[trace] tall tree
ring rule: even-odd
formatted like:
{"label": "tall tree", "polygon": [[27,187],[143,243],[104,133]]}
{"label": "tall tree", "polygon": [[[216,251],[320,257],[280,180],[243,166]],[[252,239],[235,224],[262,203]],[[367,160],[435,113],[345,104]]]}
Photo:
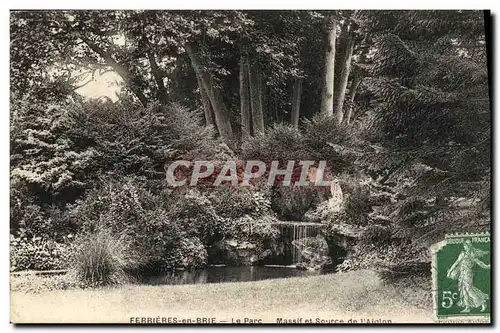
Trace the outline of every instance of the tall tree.
{"label": "tall tree", "polygon": [[363,79],[363,78],[362,74],[358,71],[354,71],[350,74],[354,74],[351,76],[353,76],[347,97],[347,108],[345,112],[344,122],[348,125],[349,125],[351,121],[353,108],[354,106],[354,102],[357,90]]}
{"label": "tall tree", "polygon": [[[488,78],[483,13],[479,11],[365,11],[359,18],[360,27],[373,39],[369,76],[363,79],[372,107],[366,121],[373,141],[379,145],[377,151],[366,155],[362,164],[366,170],[370,169],[373,180],[372,187],[379,187],[378,193],[383,192],[391,193],[392,199],[371,206],[367,226],[383,237],[371,238],[370,244],[360,239],[357,257],[361,253],[368,254],[366,265],[373,265],[374,251],[377,256],[377,268],[401,273],[430,272],[427,252],[430,245],[444,238],[446,232],[478,232],[490,230],[490,220],[491,112],[488,95]],[[391,248],[390,255],[382,252],[379,248]]]}
{"label": "tall tree", "polygon": [[229,114],[223,99],[220,89],[214,84],[214,80],[211,74],[207,71],[203,69],[198,57],[197,52],[194,46],[190,44],[186,44],[186,50],[190,58],[194,70],[201,81],[202,87],[206,92],[211,104],[214,113],[216,125],[220,135],[223,140],[230,145],[232,145],[233,135]]}
{"label": "tall tree", "polygon": [[250,96],[251,107],[252,111],[253,129],[255,135],[263,135],[265,130],[263,109],[262,80],[260,69],[257,65],[253,64],[254,65],[250,65],[249,74]]}
{"label": "tall tree", "polygon": [[246,55],[241,55],[240,62],[239,80],[240,84],[240,93],[241,115],[241,126],[242,138],[243,142],[247,140],[251,135],[251,125],[250,106],[249,79],[248,60]]}
{"label": "tall tree", "polygon": [[340,67],[338,71],[339,74],[338,79],[338,83],[335,90],[336,92],[334,98],[334,105],[333,107],[336,119],[339,124],[343,122],[344,114],[343,108],[349,76],[351,68],[351,64],[354,47],[354,39],[349,36],[349,28],[344,28],[347,30],[344,36],[341,40],[341,47],[342,51],[340,55],[339,60]]}
{"label": "tall tree", "polygon": [[324,77],[322,89],[321,104],[321,114],[328,116],[333,116],[334,88],[335,62],[337,26],[337,22],[333,13],[330,13],[326,19],[328,31],[327,42],[324,60]]}
{"label": "tall tree", "polygon": [[205,125],[208,126],[214,126],[212,110],[209,96],[203,85],[201,77],[199,73],[195,72],[196,77],[201,100],[202,102],[204,113]]}
{"label": "tall tree", "polygon": [[299,123],[300,109],[302,90],[302,85],[303,79],[301,78],[295,78],[293,87],[292,102],[291,122],[294,127],[298,128]]}

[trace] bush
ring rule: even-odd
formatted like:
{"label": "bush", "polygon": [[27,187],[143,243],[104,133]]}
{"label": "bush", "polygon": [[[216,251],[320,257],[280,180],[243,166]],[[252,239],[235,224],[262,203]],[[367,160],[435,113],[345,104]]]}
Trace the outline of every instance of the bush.
{"label": "bush", "polygon": [[268,161],[277,160],[283,162],[290,160],[307,160],[310,155],[305,148],[303,135],[299,130],[290,125],[280,124],[275,124],[274,126],[268,129],[264,135],[253,137],[244,142],[242,146],[242,154],[245,159],[250,160],[255,160]]}
{"label": "bush", "polygon": [[72,115],[74,126],[80,133],[82,140],[94,146],[99,153],[99,170],[104,171],[111,171],[117,174],[131,174],[152,177],[157,177],[163,170],[162,166],[167,155],[175,153],[176,157],[195,149],[205,149],[215,141],[213,130],[202,125],[197,114],[189,111],[176,104],[165,106],[153,105],[145,109],[126,104],[106,104],[95,102],[89,102],[81,105]]}
{"label": "bush", "polygon": [[289,220],[303,220],[306,213],[317,206],[320,202],[320,193],[326,191],[322,188],[312,186],[298,187],[285,187],[277,187],[274,191],[274,195],[272,199],[272,206],[274,211],[283,218]]}
{"label": "bush", "polygon": [[30,237],[40,236],[49,232],[50,226],[48,225],[48,221],[40,205],[36,204],[31,196],[26,194],[27,191],[21,191],[11,186],[10,197],[10,232],[13,234],[23,233]]}
{"label": "bush", "polygon": [[352,146],[352,128],[344,125],[339,125],[334,117],[325,117],[318,114],[311,119],[304,122],[303,142],[312,159],[319,160],[326,160],[328,165],[337,175],[353,164],[358,152],[348,147]]}
{"label": "bush", "polygon": [[345,209],[348,220],[348,222],[357,225],[366,225],[368,222],[368,215],[372,210],[372,206],[370,202],[370,194],[368,188],[364,187],[356,187],[350,195],[346,198],[345,203]]}
{"label": "bush", "polygon": [[83,235],[77,242],[76,250],[71,262],[71,269],[76,279],[85,285],[94,286],[121,284],[132,281],[130,271],[139,267],[142,262],[142,258],[134,252],[131,240],[125,235],[121,235],[105,229],[100,229],[95,233]]}
{"label": "bush", "polygon": [[183,235],[188,235],[197,237],[205,244],[210,244],[217,241],[222,237],[221,231],[222,225],[226,222],[224,218],[218,215],[212,203],[206,195],[198,190],[193,189],[180,196],[167,213],[166,219],[175,225],[181,230]]}
{"label": "bush", "polygon": [[179,239],[177,243],[172,246],[163,260],[163,268],[180,268],[185,269],[202,267],[206,265],[208,256],[206,249],[204,245],[198,237],[187,237],[189,238]]}
{"label": "bush", "polygon": [[254,189],[243,187],[234,188],[224,187],[218,187],[207,190],[207,195],[218,215],[228,218],[235,218],[247,215],[255,216],[255,217],[272,214],[271,205],[271,191],[265,187],[257,191]]}
{"label": "bush", "polygon": [[[161,181],[148,181],[147,178],[139,176],[125,176],[123,177],[102,177],[100,181],[101,186],[87,192],[85,197],[69,207],[68,218],[75,224],[85,231],[90,232],[96,231],[101,224],[106,223],[105,227],[119,232],[123,232],[132,236],[137,232],[139,228],[145,227],[144,223],[142,219],[150,212],[163,209],[167,209],[175,200],[166,190],[161,188]],[[107,215],[111,216],[110,219],[102,218]]]}
{"label": "bush", "polygon": [[278,221],[272,216],[265,216],[258,218],[253,217],[249,215],[245,215],[245,216],[232,220],[227,221],[229,222],[225,227],[225,234],[226,238],[234,238],[243,241],[248,241],[263,244],[269,241],[276,240],[280,233],[277,228],[270,224]]}
{"label": "bush", "polygon": [[242,187],[236,188],[217,187],[207,191],[205,195],[207,196],[216,213],[221,219],[218,228],[218,233],[224,238],[230,238],[245,241],[264,242],[277,237],[277,232],[276,228],[271,226],[271,223],[277,221],[274,213],[271,208],[271,190],[264,188],[257,191],[255,189]]}
{"label": "bush", "polygon": [[66,269],[68,261],[72,252],[73,247],[69,240],[63,244],[50,239],[39,237],[33,237],[29,238],[25,235],[16,237],[14,235],[10,235],[10,271],[29,270],[45,270]]}
{"label": "bush", "polygon": [[74,106],[39,103],[28,103],[16,100],[11,107],[12,118],[11,123],[11,179],[15,182],[20,182],[30,187],[35,192],[46,195],[46,199],[58,194],[64,193],[66,198],[59,198],[66,200],[76,193],[80,193],[85,187],[86,181],[97,155],[97,151],[91,147],[81,144],[79,135],[74,130],[70,113]]}
{"label": "bush", "polygon": [[24,274],[20,275],[10,275],[10,290],[20,292],[33,294],[34,293],[40,293],[55,290],[60,290],[75,289],[80,287],[80,285],[71,274],[51,275],[43,275]]}
{"label": "bush", "polygon": [[69,215],[81,228],[84,232],[93,233],[103,228],[110,231],[127,236],[131,239],[131,249],[144,259],[144,268],[151,270],[161,270],[179,268],[194,268],[206,265],[206,252],[203,246],[214,241],[214,237],[220,237],[220,224],[224,220],[217,215],[210,201],[198,191],[194,190],[184,193],[176,193],[158,186],[157,182],[148,182],[144,177],[132,177],[128,176],[120,180],[113,178],[105,178],[100,188],[90,191],[84,199],[79,201],[72,208]]}
{"label": "bush", "polygon": [[[220,187],[206,189],[202,192],[198,190],[191,190],[184,195],[179,200],[168,213],[168,219],[173,222],[183,231],[181,241],[188,237],[195,237],[201,241],[206,248],[211,247],[224,239],[233,239],[241,241],[249,241],[262,247],[278,237],[279,233],[277,229],[270,224],[276,220],[270,208],[270,202],[269,193],[262,193],[246,188],[233,188]],[[169,251],[178,251],[174,247]],[[190,260],[194,262],[202,262],[199,260]]]}
{"label": "bush", "polygon": [[75,232],[75,226],[69,224],[65,216],[66,212],[54,205],[39,205],[25,188],[20,189],[16,186],[11,186],[10,197],[10,233],[18,237],[23,237],[27,238],[40,237],[53,240],[59,242],[63,241],[64,237]]}

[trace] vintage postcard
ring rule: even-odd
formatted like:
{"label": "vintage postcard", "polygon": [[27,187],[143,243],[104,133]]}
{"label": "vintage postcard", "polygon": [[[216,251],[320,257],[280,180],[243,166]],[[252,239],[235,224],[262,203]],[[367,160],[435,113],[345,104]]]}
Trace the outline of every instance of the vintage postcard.
{"label": "vintage postcard", "polygon": [[492,322],[491,167],[491,22],[489,11],[469,10],[10,10],[10,323],[229,324],[487,324]]}

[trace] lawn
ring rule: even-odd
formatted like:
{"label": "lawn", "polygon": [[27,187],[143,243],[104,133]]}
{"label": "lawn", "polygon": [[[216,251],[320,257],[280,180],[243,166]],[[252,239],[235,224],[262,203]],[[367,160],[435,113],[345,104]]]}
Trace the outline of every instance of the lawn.
{"label": "lawn", "polygon": [[424,291],[386,285],[372,272],[366,270],[327,275],[248,282],[194,285],[160,286],[128,285],[112,288],[61,290],[46,291],[38,293],[15,291],[11,292],[11,321],[15,323],[31,322],[84,323],[127,323],[144,320],[136,317],[148,317],[158,321],[191,320],[196,323],[197,318],[216,318],[216,322],[248,321],[254,319],[267,323],[276,323],[279,318],[290,320],[332,321],[365,320],[390,320],[394,323],[401,322],[432,322],[432,306],[419,306],[413,299],[428,298]]}

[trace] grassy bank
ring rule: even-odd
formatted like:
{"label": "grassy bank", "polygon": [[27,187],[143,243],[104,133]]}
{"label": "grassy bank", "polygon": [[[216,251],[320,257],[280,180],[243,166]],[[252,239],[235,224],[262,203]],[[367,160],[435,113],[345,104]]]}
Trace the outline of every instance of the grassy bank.
{"label": "grassy bank", "polygon": [[27,322],[130,322],[130,317],[175,317],[179,319],[195,319],[199,317],[214,317],[219,321],[228,321],[247,318],[261,319],[265,322],[276,322],[277,318],[295,319],[300,318],[307,319],[340,320],[383,319],[395,322],[419,322],[432,320],[432,306],[420,306],[414,301],[415,297],[425,297],[423,292],[384,285],[374,273],[369,271],[352,272],[302,278],[292,278],[251,282],[195,285],[159,286],[126,285],[118,288],[106,288],[82,290],[57,290],[35,293],[15,291],[11,293],[11,321],[16,323]]}

